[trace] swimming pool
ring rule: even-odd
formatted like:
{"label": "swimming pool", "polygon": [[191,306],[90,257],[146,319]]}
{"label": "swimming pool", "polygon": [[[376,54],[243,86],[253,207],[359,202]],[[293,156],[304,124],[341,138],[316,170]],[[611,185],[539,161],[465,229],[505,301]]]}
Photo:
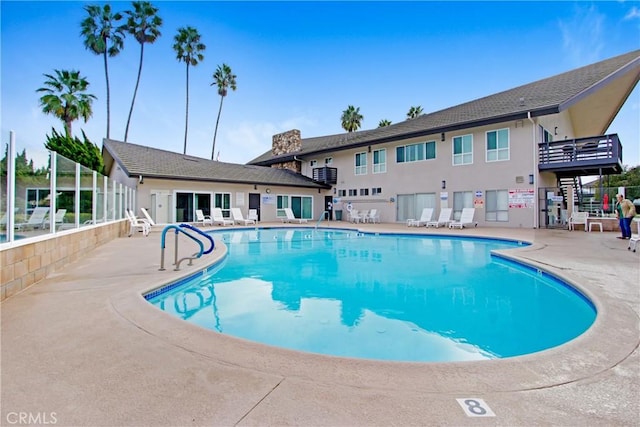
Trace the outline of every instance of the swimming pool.
{"label": "swimming pool", "polygon": [[382,360],[442,362],[501,358],[533,353],[565,343],[583,333],[595,320],[596,313],[593,305],[575,290],[546,273],[491,255],[492,250],[519,247],[521,243],[489,239],[404,235],[365,234],[352,231],[307,229],[258,229],[216,232],[213,237],[226,241],[229,251],[227,259],[212,271],[179,284],[167,292],[152,292],[147,297],[152,304],[187,321],[225,334],[280,347],[329,355]]}

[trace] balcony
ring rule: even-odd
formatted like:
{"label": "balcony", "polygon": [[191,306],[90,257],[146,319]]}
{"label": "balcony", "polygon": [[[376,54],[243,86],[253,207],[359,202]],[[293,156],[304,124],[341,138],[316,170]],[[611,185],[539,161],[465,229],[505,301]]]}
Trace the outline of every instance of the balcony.
{"label": "balcony", "polygon": [[622,147],[617,134],[613,134],[576,139],[539,143],[539,161],[538,168],[540,172],[554,172],[558,178],[581,176],[618,174],[622,172]]}
{"label": "balcony", "polygon": [[333,168],[324,166],[326,167],[314,168],[313,171],[313,175],[312,177],[314,181],[320,182],[326,184],[337,184],[337,168]]}

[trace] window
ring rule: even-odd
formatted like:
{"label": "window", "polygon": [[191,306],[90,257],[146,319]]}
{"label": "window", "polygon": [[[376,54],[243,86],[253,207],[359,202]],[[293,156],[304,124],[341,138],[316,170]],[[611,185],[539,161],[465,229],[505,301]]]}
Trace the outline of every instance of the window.
{"label": "window", "polygon": [[225,218],[230,217],[230,207],[231,193],[214,193],[214,207],[222,210],[223,215]]}
{"label": "window", "polygon": [[371,194],[374,195],[382,194],[382,188],[380,187],[376,187],[378,188],[372,188],[371,190]]}
{"label": "window", "polygon": [[473,199],[474,194],[471,190],[467,192],[453,192],[453,210],[454,220],[459,220],[462,212],[463,208],[474,208]]}
{"label": "window", "polygon": [[542,133],[542,142],[548,143],[549,142],[553,142],[553,135],[548,131],[541,126],[540,126]]}
{"label": "window", "polygon": [[487,146],[486,157],[486,162],[509,160],[509,129],[502,129],[495,131],[490,131],[486,133],[486,142]]}
{"label": "window", "polygon": [[473,143],[472,135],[463,135],[465,136],[453,137],[453,164],[456,165],[473,164]]}
{"label": "window", "polygon": [[341,197],[345,197],[347,194],[346,190],[338,190],[338,196]]}
{"label": "window", "polygon": [[324,159],[325,166],[326,165],[331,165],[333,163],[333,159],[332,157],[328,157]]}
{"label": "window", "polygon": [[418,193],[416,194],[399,194],[397,197],[397,221],[403,222],[409,219],[413,219],[420,218],[422,213],[423,208],[435,208],[436,204],[436,193]]}
{"label": "window", "polygon": [[485,208],[486,212],[485,217],[486,221],[497,222],[504,222],[508,221],[508,190],[486,190],[486,197]]}
{"label": "window", "polygon": [[379,150],[373,150],[373,173],[386,173],[386,149],[381,149]]}
{"label": "window", "polygon": [[367,153],[365,152],[361,152],[363,153],[359,153],[355,154],[355,175],[362,175],[367,174]]}
{"label": "window", "polygon": [[396,147],[396,162],[399,163],[420,161],[432,159],[435,159],[436,155],[436,141],[430,141],[428,142]]}
{"label": "window", "polygon": [[368,196],[369,194],[369,189],[367,188],[362,188],[364,189],[360,189],[360,196]]}
{"label": "window", "polygon": [[310,160],[309,163],[310,167],[316,167],[317,165],[317,160]]}
{"label": "window", "polygon": [[349,189],[349,193],[348,191],[349,196],[357,196],[357,190],[355,189]]}
{"label": "window", "polygon": [[277,218],[286,217],[284,210],[286,208],[291,208],[295,217],[299,218],[312,219],[312,215],[313,211],[312,207],[313,197],[309,196],[300,196],[278,195],[277,198]]}

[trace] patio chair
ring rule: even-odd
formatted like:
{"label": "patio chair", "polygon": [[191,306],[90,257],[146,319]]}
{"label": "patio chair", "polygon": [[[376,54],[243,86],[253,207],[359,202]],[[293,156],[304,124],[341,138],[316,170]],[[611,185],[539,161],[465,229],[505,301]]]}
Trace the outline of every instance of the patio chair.
{"label": "patio chair", "polygon": [[380,218],[377,209],[371,209],[368,214],[366,220],[370,223],[380,223]]}
{"label": "patio chair", "polygon": [[421,225],[425,225],[432,220],[433,212],[433,208],[423,208],[420,219],[416,220],[417,219],[411,219],[407,220],[407,226],[411,226],[420,227]]}
{"label": "patio chair", "polygon": [[156,225],[155,221],[152,219],[150,215],[146,209],[141,207],[140,209],[144,216],[146,220],[150,225],[152,227]]}
{"label": "patio chair", "polygon": [[474,225],[476,228],[478,224],[473,222],[475,213],[475,208],[463,208],[460,219],[457,221],[453,221],[449,223],[449,229],[455,228],[459,228],[461,229],[468,225]]}
{"label": "patio chair", "polygon": [[[54,219],[54,226],[58,229],[64,228],[63,223],[64,225],[64,216],[66,215],[67,209],[58,209],[56,212]],[[45,229],[49,227],[49,222],[45,220],[44,225]]]}
{"label": "patio chair", "polygon": [[571,231],[575,230],[575,225],[578,224],[583,225],[585,233],[587,230],[587,226],[588,212],[580,212],[574,211],[569,219],[568,224],[568,229]]}
{"label": "patio chair", "polygon": [[284,210],[286,217],[286,221],[282,220],[285,222],[290,222],[307,223],[307,219],[301,218],[296,218],[291,208],[284,208]]}
{"label": "patio chair", "polygon": [[234,221],[230,219],[224,217],[221,208],[213,208],[212,213],[212,223],[214,224],[218,224],[223,226],[230,225],[234,225]]}
{"label": "patio chair", "polygon": [[50,207],[36,207],[29,218],[28,222],[15,224],[15,229],[21,230],[29,228],[33,229],[38,228],[44,228],[45,219],[49,211]]}
{"label": "patio chair", "polygon": [[131,211],[125,209],[125,214],[130,224],[130,228],[128,236],[131,237],[136,229],[137,230],[143,233],[144,236],[147,237],[149,233],[150,227],[149,223],[143,220],[136,218]]}
{"label": "patio chair", "polygon": [[251,219],[245,219],[240,209],[241,208],[231,208],[231,213],[234,223],[240,224],[244,225],[255,224],[255,221]]}
{"label": "patio chair", "polygon": [[255,223],[257,223],[259,219],[258,218],[258,213],[257,209],[249,209],[248,214],[248,219],[255,221]]}
{"label": "patio chair", "polygon": [[362,221],[363,219],[364,218],[362,213],[361,213],[356,209],[352,209],[349,213],[349,221],[353,223],[358,223]]}
{"label": "patio chair", "polygon": [[204,215],[203,211],[199,209],[198,208],[195,212],[197,222],[202,224],[204,227],[206,224],[213,225],[213,221],[211,216],[207,215]]}
{"label": "patio chair", "polygon": [[640,219],[637,218],[632,221],[632,224],[636,224],[636,227],[637,233],[633,234],[629,240],[628,250],[633,250],[631,251],[636,252],[637,245],[640,240]]}
{"label": "patio chair", "polygon": [[432,226],[438,229],[440,225],[445,226],[449,224],[451,222],[452,208],[442,208],[439,215],[438,219],[434,221],[431,221],[427,222],[426,227],[430,227]]}

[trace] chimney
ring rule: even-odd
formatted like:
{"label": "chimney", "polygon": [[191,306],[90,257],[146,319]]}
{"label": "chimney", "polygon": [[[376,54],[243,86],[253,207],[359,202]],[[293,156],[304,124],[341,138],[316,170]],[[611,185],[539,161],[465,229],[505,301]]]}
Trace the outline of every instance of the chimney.
{"label": "chimney", "polygon": [[[301,135],[300,131],[296,129],[294,129],[278,134],[272,136],[272,152],[273,156],[277,156],[287,154],[291,154],[301,150]],[[301,162],[294,160],[275,164],[272,164],[271,167],[291,170],[297,173],[301,173]]]}

